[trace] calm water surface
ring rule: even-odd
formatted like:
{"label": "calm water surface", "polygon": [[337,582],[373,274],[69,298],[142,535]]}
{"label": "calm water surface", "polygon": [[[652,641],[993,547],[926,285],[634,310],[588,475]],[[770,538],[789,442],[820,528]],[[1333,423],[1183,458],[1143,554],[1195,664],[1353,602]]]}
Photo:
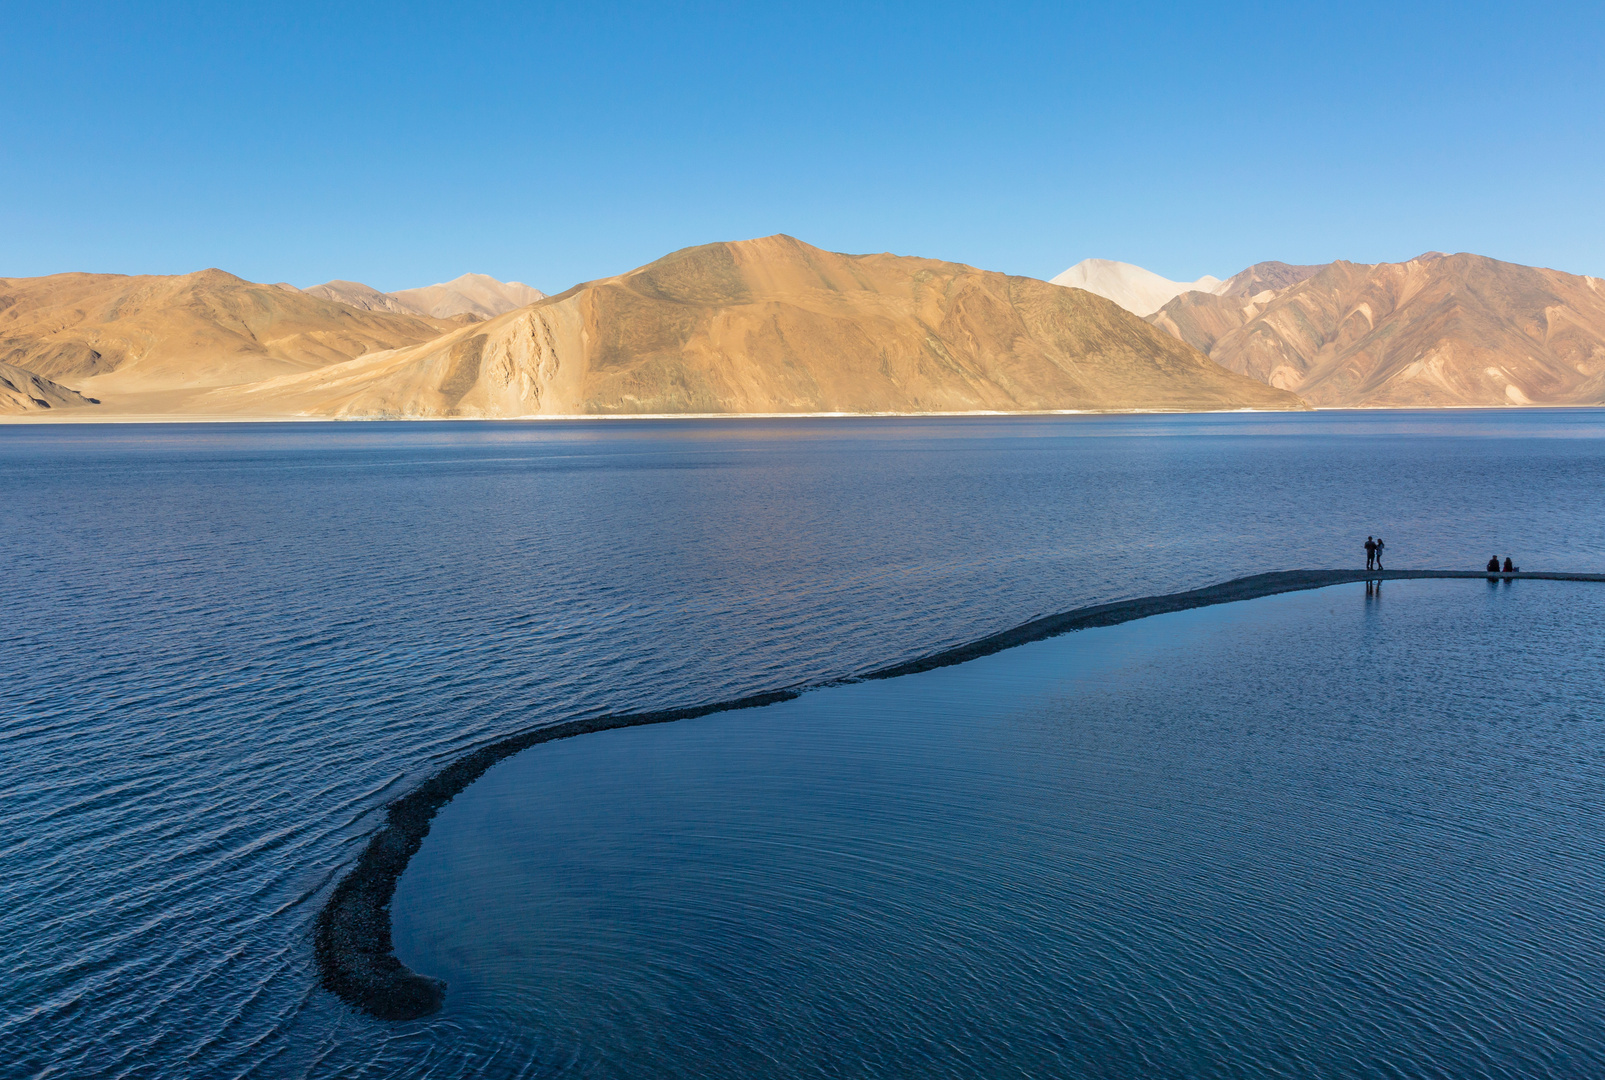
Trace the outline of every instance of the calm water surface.
{"label": "calm water surface", "polygon": [[[529,986],[498,1007],[455,976],[447,1016],[412,1025],[384,1025],[355,1014],[314,986],[309,927],[323,892],[359,849],[385,801],[467,749],[520,728],[600,710],[666,707],[849,675],[960,642],[1046,612],[1286,567],[1357,565],[1364,534],[1381,531],[1395,566],[1476,566],[1507,550],[1525,566],[1605,571],[1605,416],[1598,412],[577,424],[0,427],[0,531],[9,570],[0,610],[0,809],[9,828],[0,843],[0,1076],[435,1076],[627,1068],[613,1055],[631,1020],[615,1009],[612,1026],[528,1031]],[[1583,828],[1579,809],[1561,803],[1555,828]],[[697,1060],[650,1049],[653,1069]]]}
{"label": "calm water surface", "polygon": [[502,763],[445,810],[403,879],[394,906],[399,955],[452,981],[443,1022],[503,1043],[506,1073],[673,1077],[831,1076],[1028,1077],[1605,1076],[1605,657],[1605,586],[1459,582],[1387,583],[1380,598],[1356,585],[1174,615],[1064,637],[939,672],[815,692],[773,707],[554,743]]}

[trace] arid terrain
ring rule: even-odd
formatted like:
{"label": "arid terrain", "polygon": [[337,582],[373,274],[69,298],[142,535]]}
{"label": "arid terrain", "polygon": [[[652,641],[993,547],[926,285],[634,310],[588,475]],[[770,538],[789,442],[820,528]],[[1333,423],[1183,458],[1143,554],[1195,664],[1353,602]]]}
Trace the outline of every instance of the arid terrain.
{"label": "arid terrain", "polygon": [[0,397],[0,409],[10,412],[34,412],[87,403],[66,395],[99,399],[90,413],[186,413],[192,398],[214,388],[315,369],[356,356],[424,343],[458,326],[453,322],[413,315],[359,310],[284,286],[256,284],[215,269],[179,276],[134,276],[70,273],[30,279],[0,279],[0,363],[19,374],[6,376],[9,384],[32,380],[41,393],[12,390],[26,400],[20,405]]}
{"label": "arid terrain", "polygon": [[34,373],[8,364],[0,363],[0,414],[31,412],[52,409],[60,409],[99,404],[95,399],[89,398]]}
{"label": "arid terrain", "polygon": [[708,413],[921,412],[1124,409],[1299,408],[1297,398],[1231,374],[1103,299],[1039,282],[921,258],[828,253],[785,236],[689,248],[626,274],[586,284],[484,324],[463,328],[425,345],[214,393],[207,404],[220,411],[285,412],[318,416],[507,416]]}
{"label": "arid terrain", "polygon": [[1413,407],[1543,405],[1594,405],[1605,403],[1605,282],[1595,278],[1509,263],[1475,255],[1430,253],[1404,263],[1366,265],[1339,261],[1319,268],[1260,264],[1235,288],[1236,277],[1218,294],[1187,291],[1169,302],[1148,320],[1210,356],[1224,367],[1295,393],[1317,407]]}
{"label": "arid terrain", "polygon": [[439,286],[385,293],[353,281],[333,281],[309,289],[252,283],[215,269],[174,277],[75,274],[0,280],[0,415],[42,419],[222,418],[537,417],[591,415],[1120,411],[1605,404],[1605,281],[1471,255],[1429,253],[1401,264],[1254,265],[1225,280],[1176,283],[1129,264],[1087,259],[1050,283],[925,258],[831,253],[779,235],[684,249],[628,273],[579,285],[557,296],[474,273]]}
{"label": "arid terrain", "polygon": [[336,280],[304,290],[309,294],[367,310],[382,310],[441,318],[460,318],[466,322],[500,315],[545,298],[544,292],[519,282],[501,282],[487,275],[467,273],[449,282],[418,288],[385,293],[359,282]]}
{"label": "arid terrain", "polygon": [[81,275],[4,282],[0,360],[101,402],[71,412],[85,418],[169,415],[215,418],[504,417],[642,414],[956,412],[976,411],[1298,409],[1304,404],[1292,394],[1227,371],[1194,349],[1092,293],[925,258],[828,253],[785,236],[688,248],[621,276],[590,282],[482,323],[409,315],[384,306],[363,308],[287,287],[252,285],[215,270],[179,278],[116,278]]}

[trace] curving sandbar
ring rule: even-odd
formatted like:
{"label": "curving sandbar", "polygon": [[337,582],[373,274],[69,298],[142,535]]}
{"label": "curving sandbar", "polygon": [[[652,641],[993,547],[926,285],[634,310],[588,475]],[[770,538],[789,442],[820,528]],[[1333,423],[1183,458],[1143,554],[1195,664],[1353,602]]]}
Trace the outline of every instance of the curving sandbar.
{"label": "curving sandbar", "polygon": [[[316,920],[315,953],[323,985],[351,1004],[385,1020],[415,1020],[441,1008],[446,983],[408,970],[394,955],[389,908],[399,877],[427,834],[433,817],[445,804],[500,760],[540,743],[610,729],[668,722],[777,703],[829,684],[805,684],[718,703],[652,712],[606,715],[563,722],[517,734],[477,749],[439,772],[388,806],[384,825],[373,835],[352,869],[337,884]],[[964,662],[1027,643],[1086,628],[1112,625],[1175,611],[1361,581],[1437,578],[1533,579],[1605,583],[1605,574],[1415,570],[1296,570],[1260,574],[1194,590],[1090,606],[1040,618],[978,640],[842,681],[891,678]]]}

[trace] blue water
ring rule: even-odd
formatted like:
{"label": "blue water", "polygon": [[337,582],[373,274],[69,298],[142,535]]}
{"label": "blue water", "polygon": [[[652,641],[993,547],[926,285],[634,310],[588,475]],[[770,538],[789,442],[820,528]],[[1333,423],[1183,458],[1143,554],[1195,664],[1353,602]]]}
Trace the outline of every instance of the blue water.
{"label": "blue water", "polygon": [[322,897],[374,827],[384,802],[467,749],[527,726],[607,709],[649,709],[846,676],[960,642],[1047,612],[1284,567],[1359,565],[1364,534],[1381,531],[1395,566],[1480,566],[1495,550],[1528,567],[1605,571],[1605,413],[1539,413],[545,424],[0,427],[0,534],[7,570],[0,608],[0,810],[9,828],[0,843],[0,1076],[444,1076],[503,1071],[559,1044],[476,1020],[385,1025],[356,1014],[315,987],[309,928]]}
{"label": "blue water", "polygon": [[1605,1076],[1605,741],[1605,585],[1388,582],[1378,598],[1357,585],[1173,615],[1039,643],[952,669],[816,692],[778,706],[549,744],[500,764],[444,811],[402,880],[394,905],[398,953],[410,966],[451,980],[444,1022],[500,1048],[505,1073],[672,1077],[831,1076]]}

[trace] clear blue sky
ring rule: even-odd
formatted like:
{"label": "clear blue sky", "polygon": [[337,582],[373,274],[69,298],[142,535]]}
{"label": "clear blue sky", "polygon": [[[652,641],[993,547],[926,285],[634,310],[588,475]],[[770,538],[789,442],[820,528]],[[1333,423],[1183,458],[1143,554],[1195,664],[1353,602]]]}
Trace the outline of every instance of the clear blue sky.
{"label": "clear blue sky", "polygon": [[556,291],[695,243],[786,232],[833,250],[915,253],[1046,278],[1088,255],[1136,262],[1173,278],[1229,274],[1254,261],[1396,260],[1443,248],[1605,276],[1605,4],[964,4],[834,5],[21,3],[0,4],[0,277],[74,270],[178,273],[215,265],[252,279],[308,285],[339,276],[394,290],[478,271]]}

